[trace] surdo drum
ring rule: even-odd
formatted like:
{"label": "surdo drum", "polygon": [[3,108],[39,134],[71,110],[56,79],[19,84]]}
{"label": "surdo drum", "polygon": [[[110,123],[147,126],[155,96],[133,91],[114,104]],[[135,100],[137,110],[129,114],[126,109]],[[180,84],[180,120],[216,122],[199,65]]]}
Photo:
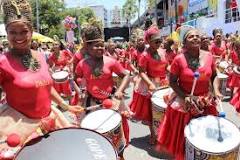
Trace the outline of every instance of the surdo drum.
{"label": "surdo drum", "polygon": [[17,155],[15,159],[18,160],[75,160],[79,159],[86,160],[118,160],[117,154],[114,148],[108,139],[96,132],[85,129],[73,128],[68,129],[63,129],[54,131],[47,134],[41,137],[34,139],[27,143]]}
{"label": "surdo drum", "polygon": [[108,138],[112,143],[118,152],[119,154],[124,149],[126,144],[123,131],[122,124],[122,120],[121,115],[117,112],[113,110],[109,109],[102,109],[90,113],[85,117],[83,119],[80,125],[82,128],[86,128],[91,130],[95,130],[96,132],[100,133]]}
{"label": "surdo drum", "polygon": [[157,134],[158,127],[161,122],[163,119],[163,117],[165,113],[165,111],[167,107],[167,105],[164,100],[164,96],[168,95],[169,93],[170,95],[171,89],[169,88],[164,88],[166,89],[161,89],[154,92],[151,98],[152,106],[152,125],[156,136]]}
{"label": "surdo drum", "polygon": [[58,83],[63,83],[67,81],[69,76],[69,73],[66,71],[57,71],[53,73],[52,76],[53,80]]}
{"label": "surdo drum", "polygon": [[205,116],[191,120],[189,124],[185,128],[184,132],[186,139],[186,151],[185,149],[186,155],[186,160],[238,160],[238,154],[240,142],[240,132],[238,128],[231,122],[223,118],[212,116]]}

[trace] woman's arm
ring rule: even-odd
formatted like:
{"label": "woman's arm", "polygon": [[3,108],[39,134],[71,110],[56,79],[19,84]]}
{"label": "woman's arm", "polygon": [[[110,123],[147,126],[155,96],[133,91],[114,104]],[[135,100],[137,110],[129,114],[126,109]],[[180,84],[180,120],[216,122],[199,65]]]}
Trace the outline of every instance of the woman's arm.
{"label": "woman's arm", "polygon": [[124,76],[120,85],[117,90],[115,94],[116,97],[120,99],[123,97],[123,93],[126,88],[128,85],[130,81],[130,77],[129,73],[125,70],[123,74]]}
{"label": "woman's arm", "polygon": [[83,112],[84,110],[84,108],[80,106],[72,106],[66,103],[64,100],[57,92],[54,88],[53,86],[51,89],[51,99],[57,104],[64,110],[66,111],[67,110],[74,112]]}
{"label": "woman's arm", "polygon": [[145,83],[147,83],[148,86],[150,91],[152,91],[156,90],[156,86],[155,85],[150,79],[145,72],[144,68],[140,67],[139,66],[140,73],[141,74],[139,74],[142,79],[143,79]]}
{"label": "woman's arm", "polygon": [[170,73],[170,79],[169,77],[170,85],[174,91],[175,91],[178,96],[184,100],[185,100],[185,99],[187,96],[182,90],[178,84],[178,76],[174,75],[175,74]]}

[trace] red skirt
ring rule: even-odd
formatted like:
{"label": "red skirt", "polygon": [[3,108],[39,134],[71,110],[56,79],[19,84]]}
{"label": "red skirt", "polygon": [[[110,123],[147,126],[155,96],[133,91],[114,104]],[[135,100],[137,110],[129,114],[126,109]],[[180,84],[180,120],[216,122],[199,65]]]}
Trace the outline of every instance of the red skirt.
{"label": "red skirt", "polygon": [[[157,148],[160,150],[165,150],[170,154],[174,156],[176,160],[184,160],[185,154],[185,143],[184,130],[185,126],[189,123],[192,118],[195,118],[188,112],[182,112],[174,109],[170,106],[168,106],[162,123],[160,125],[158,131],[158,136],[157,141],[158,139],[158,144]],[[215,106],[210,106],[206,108],[204,112],[201,116],[208,115],[217,115],[217,111]]]}
{"label": "red skirt", "polygon": [[228,81],[227,82],[227,86],[231,88],[232,89],[235,87],[240,87],[240,76],[237,75],[233,73],[231,74],[229,74]]}
{"label": "red skirt", "polygon": [[56,90],[60,95],[61,93],[67,95],[67,96],[71,96],[71,89],[70,82],[69,81],[65,81],[67,82],[59,83],[53,82],[53,85]]}
{"label": "red skirt", "polygon": [[122,115],[122,124],[124,135],[126,142],[126,148],[129,144],[129,127],[128,122],[126,117]]}
{"label": "red skirt", "polygon": [[237,93],[234,95],[230,102],[230,104],[234,106],[237,112],[240,112],[240,89],[238,89]]}
{"label": "red skirt", "polygon": [[130,104],[130,108],[133,113],[134,113],[134,117],[135,119],[145,121],[149,123],[150,125],[152,122],[152,109],[151,100],[150,96],[142,95],[135,91],[134,90],[132,101]]}

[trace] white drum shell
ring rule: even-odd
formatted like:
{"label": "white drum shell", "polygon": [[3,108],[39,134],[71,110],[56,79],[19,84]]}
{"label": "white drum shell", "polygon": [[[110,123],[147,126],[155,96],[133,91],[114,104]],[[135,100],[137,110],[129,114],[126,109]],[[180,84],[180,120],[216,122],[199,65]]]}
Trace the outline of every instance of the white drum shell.
{"label": "white drum shell", "polygon": [[52,77],[55,82],[60,82],[58,83],[64,82],[68,79],[69,73],[66,71],[58,71],[54,73],[53,72]]}
{"label": "white drum shell", "polygon": [[90,113],[82,120],[81,125],[82,128],[88,128],[86,129],[94,130],[98,132],[103,134],[108,132],[114,129],[120,125],[122,120],[121,117],[121,115],[115,111],[110,109],[102,109]]}

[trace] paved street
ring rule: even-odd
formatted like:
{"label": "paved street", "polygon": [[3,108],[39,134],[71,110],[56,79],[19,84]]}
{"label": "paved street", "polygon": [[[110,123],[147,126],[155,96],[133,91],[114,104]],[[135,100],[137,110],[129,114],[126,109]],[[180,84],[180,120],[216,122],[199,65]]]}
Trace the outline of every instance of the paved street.
{"label": "paved street", "polygon": [[[171,159],[165,155],[158,153],[154,150],[154,146],[149,145],[148,140],[149,142],[149,131],[148,127],[139,122],[133,122],[129,121],[130,129],[130,136],[131,140],[130,144],[126,150],[125,151],[124,155],[126,160],[148,160]],[[228,119],[235,123],[239,128],[240,125],[240,115],[237,114],[234,110],[232,106],[227,102],[223,102],[223,106],[224,110],[226,113],[226,119]],[[126,100],[126,103],[129,103],[131,98],[130,98]],[[131,89],[129,87],[127,93],[129,93]]]}

